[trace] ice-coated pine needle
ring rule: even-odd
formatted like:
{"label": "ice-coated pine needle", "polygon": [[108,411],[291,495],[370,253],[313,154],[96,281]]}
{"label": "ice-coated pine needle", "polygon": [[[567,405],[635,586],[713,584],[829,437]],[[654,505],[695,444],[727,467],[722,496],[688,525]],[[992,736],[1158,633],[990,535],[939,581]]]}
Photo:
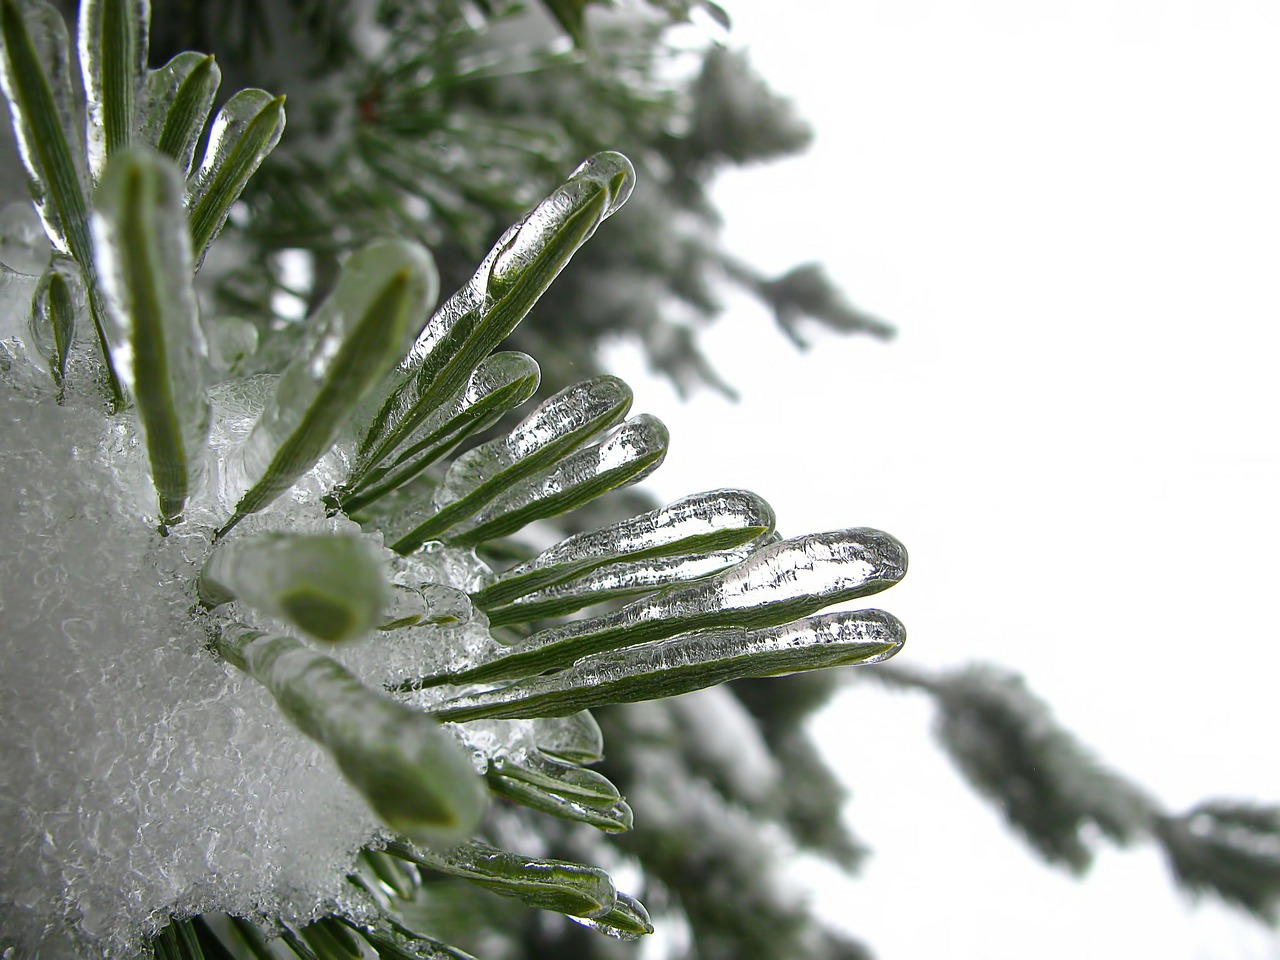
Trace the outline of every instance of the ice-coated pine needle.
{"label": "ice-coated pine needle", "polygon": [[658,509],[599,529],[570,536],[536,557],[500,574],[493,583],[476,593],[472,599],[483,609],[490,610],[537,591],[572,579],[609,564],[671,556],[694,555],[733,548],[751,542],[772,531],[776,520],[772,508],[758,495],[745,490],[720,489],[684,497]]}
{"label": "ice-coated pine needle", "polygon": [[579,917],[603,917],[613,910],[618,895],[612,880],[603,870],[566,861],[525,857],[474,840],[449,850],[426,850],[396,840],[385,847],[387,853],[431,870],[471,881],[501,895],[517,898],[529,906]]}
{"label": "ice-coated pine needle", "polygon": [[[379,960],[478,960],[475,956],[461,949],[426,936],[416,931],[409,931],[402,923],[390,924],[384,922],[379,928],[361,928],[361,934],[374,949]],[[274,956],[262,960],[277,960]]]}
{"label": "ice-coated pine needle", "polygon": [[533,723],[533,738],[538,748],[547,753],[570,762],[582,764],[598,762],[604,758],[603,735],[598,723],[590,712],[585,710],[567,716],[539,719]]}
{"label": "ice-coated pine needle", "polygon": [[138,108],[138,124],[141,138],[175,161],[184,176],[190,175],[195,151],[221,81],[221,72],[213,56],[188,51],[178,54],[167,63],[147,74]]}
{"label": "ice-coated pine needle", "polygon": [[32,321],[37,343],[49,359],[50,371],[61,396],[70,348],[75,336],[75,306],[72,289],[79,286],[79,277],[66,271],[63,264],[53,263],[41,278],[32,302]]}
{"label": "ice-coated pine needle", "polygon": [[348,928],[342,918],[335,916],[327,916],[315,920],[301,929],[301,936],[315,952],[317,960],[362,960],[365,954],[362,948],[364,937],[358,939],[354,931]]}
{"label": "ice-coated pine needle", "polygon": [[[412,897],[417,884],[413,867],[402,860],[387,855],[379,851],[364,847],[357,856],[357,873],[368,887],[379,885],[383,886],[398,898],[405,899]],[[369,883],[365,877],[371,878],[373,882]]]}
{"label": "ice-coated pine needle", "polygon": [[531,593],[510,604],[486,611],[490,626],[499,626],[565,616],[589,606],[651,592],[671,584],[705,578],[746,560],[755,548],[755,544],[746,544],[732,549],[688,556],[671,556],[612,564],[595,569],[579,577]]}
{"label": "ice-coated pine needle", "polygon": [[209,410],[205,395],[207,351],[200,326],[192,280],[193,266],[183,201],[183,181],[170,160],[144,147],[114,153],[97,191],[94,224],[99,274],[106,296],[110,326],[109,340],[113,365],[133,397],[145,435],[148,457],[164,524],[179,519],[201,461],[209,425]]}
{"label": "ice-coated pine needle", "polygon": [[513,753],[502,753],[490,760],[490,777],[514,780],[540,787],[574,799],[582,803],[598,806],[608,806],[622,798],[618,789],[603,775],[575,764],[552,759],[536,750]]}
{"label": "ice-coated pine needle", "polygon": [[471,619],[473,608],[469,596],[464,592],[442,584],[422,582],[416,584],[400,582],[403,578],[397,577],[393,585],[390,603],[377,629],[387,631],[428,624],[445,625],[467,622]]}
{"label": "ice-coated pine needle", "polygon": [[401,545],[394,548],[406,552],[431,539],[436,539],[519,482],[555,465],[562,457],[622,420],[633,401],[631,389],[617,377],[603,376],[576,383],[547,399],[510,432],[463,453],[451,464],[429,504],[412,505],[388,523]]}
{"label": "ice-coated pine needle", "polygon": [[28,185],[48,237],[58,251],[73,257],[83,272],[91,312],[105,367],[105,381],[113,410],[123,406],[123,392],[111,361],[101,301],[96,282],[88,212],[89,178],[85,163],[84,132],[65,22],[46,0],[0,0],[0,39],[4,40],[0,57],[0,83],[4,89],[17,136],[19,152],[28,173]]}
{"label": "ice-coated pine needle", "polygon": [[380,622],[388,604],[390,591],[381,556],[367,540],[353,536],[271,533],[239,538],[219,545],[205,565],[198,584],[202,603],[211,608],[236,599],[265,614],[288,622],[321,641],[340,642],[364,635]]}
{"label": "ice-coated pine needle", "polygon": [[486,502],[498,491],[553,464],[567,452],[587,442],[624,418],[632,403],[632,391],[623,381],[611,376],[602,376],[573,384],[544,401],[509,433],[464,453],[451,464],[434,498],[439,509]]}
{"label": "ice-coated pine needle", "polygon": [[[669,446],[669,433],[661,421],[649,414],[640,414],[618,427],[603,440],[567,456],[553,468],[516,484],[505,490],[470,518],[444,534],[443,539],[457,545],[472,546],[514,533],[534,521],[560,515],[581,506],[611,490],[635,483],[647,476],[661,464]],[[422,543],[416,532],[393,545],[396,550],[413,549]]]}
{"label": "ice-coated pine needle", "polygon": [[500,238],[469,282],[445,302],[433,316],[399,368],[384,400],[372,415],[359,448],[361,467],[375,467],[398,447],[416,426],[462,385],[473,370],[519,323],[576,251],[592,235],[601,222],[622,206],[634,187],[635,171],[626,156],[606,151],[587,159],[563,184]]}
{"label": "ice-coated pine needle", "polygon": [[95,181],[100,178],[108,160],[114,153],[129,146],[134,134],[137,96],[146,76],[150,14],[150,0],[81,0],[77,35],[81,70],[84,80],[87,105],[87,151],[90,174]]}
{"label": "ice-coated pine needle", "polygon": [[195,932],[190,922],[177,921],[166,925],[153,940],[153,949],[156,960],[203,960],[204,956]]}
{"label": "ice-coated pine needle", "polygon": [[215,641],[215,650],[262,685],[273,695],[285,717],[330,754],[345,777],[365,798],[374,812],[392,829],[423,845],[446,847],[468,836],[478,823],[487,801],[487,789],[459,743],[426,714],[365,687],[336,661],[289,637],[270,636],[240,626],[227,626]]}
{"label": "ice-coated pine needle", "polygon": [[284,96],[275,97],[263,90],[251,88],[239,91],[224,105],[215,117],[209,131],[208,142],[201,165],[191,177],[189,203],[192,243],[198,266],[203,260],[209,246],[222,228],[233,204],[239,197],[249,179],[280,139],[285,125]]}
{"label": "ice-coated pine needle", "polygon": [[87,197],[89,179],[84,165],[84,131],[78,111],[66,26],[58,12],[44,0],[0,0],[0,35],[3,39],[0,73],[17,134],[19,151],[30,178],[30,185],[37,208],[51,241],[60,252],[73,256],[82,266],[91,262]]}
{"label": "ice-coated pine needle", "polygon": [[628,894],[619,890],[614,909],[602,917],[593,919],[573,918],[575,922],[612,938],[627,941],[654,933],[654,928],[649,915],[642,903]]}
{"label": "ice-coated pine needle", "polygon": [[295,482],[330,448],[351,415],[354,405],[395,363],[435,295],[437,282],[433,263],[424,249],[407,241],[376,241],[349,257],[332,294],[309,321],[309,339],[299,354],[286,368],[239,454],[246,489],[223,533],[244,516],[262,508]]}
{"label": "ice-coated pine needle", "polygon": [[455,722],[475,720],[560,716],[607,704],[665,698],[748,677],[762,677],[837,666],[878,662],[895,654],[905,642],[905,627],[885,611],[871,609],[823,614],[779,626],[760,629],[726,628],[700,630],[661,641],[586,656],[561,672],[517,682],[498,689],[455,698],[432,711],[440,719]]}
{"label": "ice-coated pine needle", "polygon": [[415,429],[385,465],[362,476],[356,475],[345,485],[355,493],[339,492],[337,498],[348,513],[353,513],[385,494],[403,485],[466,438],[492,426],[506,413],[523,403],[536,391],[540,378],[539,366],[531,357],[519,352],[500,352],[490,356],[474,371],[467,384]]}
{"label": "ice-coated pine needle", "polygon": [[506,799],[544,814],[588,825],[607,833],[629,832],[634,822],[633,812],[625,800],[620,798],[605,804],[588,803],[581,798],[522,780],[498,776],[490,772],[489,787],[493,793]]}
{"label": "ice-coated pine needle", "polygon": [[674,585],[608,614],[549,628],[496,654],[492,660],[455,674],[424,677],[421,684],[478,682],[527,676],[567,666],[583,656],[624,646],[632,646],[703,628],[728,626],[758,628],[783,624],[839,602],[880,592],[902,579],[907,569],[907,552],[900,542],[886,533],[868,528],[853,529],[808,535],[763,546],[743,562],[715,576],[686,585]]}

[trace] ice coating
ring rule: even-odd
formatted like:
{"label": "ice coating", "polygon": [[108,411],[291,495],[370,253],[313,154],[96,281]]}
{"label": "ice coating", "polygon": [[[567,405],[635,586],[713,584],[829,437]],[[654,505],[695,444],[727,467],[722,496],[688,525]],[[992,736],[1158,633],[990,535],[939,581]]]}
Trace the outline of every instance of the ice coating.
{"label": "ice coating", "polygon": [[681,498],[660,508],[597,530],[573,535],[529,561],[501,573],[495,583],[476,594],[476,603],[486,608],[508,603],[516,598],[585,573],[600,566],[625,561],[713,551],[749,542],[772,531],[776,520],[771,507],[757,495],[745,490],[719,489]]}
{"label": "ice coating", "polygon": [[292,639],[229,626],[221,629],[215,645],[222,654],[269,690],[288,719],[329,753],[348,781],[357,788],[386,825],[417,843],[447,847],[465,838],[478,824],[488,798],[481,779],[472,773],[468,758],[454,739],[424,714],[365,686],[337,661]]}
{"label": "ice coating", "polygon": [[[539,285],[544,289],[576,249],[589,238],[599,224],[618,210],[629,197],[634,186],[634,169],[626,156],[607,151],[589,158],[574,171],[563,185],[555,190],[522,220],[505,231],[461,294],[465,294],[466,306],[486,306],[505,297],[514,285],[545,264],[545,271],[552,274]],[[445,340],[454,319],[442,313],[432,318],[402,365],[405,369],[421,366]],[[572,234],[570,251],[562,250],[554,234],[564,230],[575,218],[586,222]]]}
{"label": "ice coating", "polygon": [[689,556],[662,557],[613,564],[595,569],[581,576],[531,593],[507,605],[488,610],[491,625],[496,626],[566,615],[591,605],[653,591],[673,583],[701,579],[744,561],[754,549],[751,543],[733,549]]}
{"label": "ice coating", "polygon": [[449,550],[447,557],[439,545],[435,551],[406,557],[385,550],[381,551],[392,588],[392,600],[386,616],[389,627],[330,652],[370,687],[395,687],[420,675],[426,665],[433,665],[427,669],[457,669],[491,655],[500,646],[491,636],[487,619],[473,608],[464,588],[488,570],[472,554]]}
{"label": "ice coating", "polygon": [[256,352],[259,342],[259,331],[253,323],[243,318],[229,315],[221,315],[202,322],[209,351],[209,364],[217,373],[225,375]]}
{"label": "ice coating", "polygon": [[[460,739],[474,749],[478,764],[486,772],[491,791],[511,801],[560,818],[582,822],[607,832],[619,832],[631,829],[633,813],[616,788],[607,778],[574,762],[548,756],[538,745],[539,729],[547,721],[504,720],[480,721],[453,726]],[[585,727],[579,726],[578,733],[588,733]]]}
{"label": "ice coating", "polygon": [[353,639],[371,630],[384,617],[391,590],[384,576],[382,552],[363,537],[352,535],[273,533],[237,537],[216,547],[202,570],[198,588],[202,601],[210,608],[235,600],[249,605],[265,615],[279,619],[313,637],[333,643]]}
{"label": "ice coating", "polygon": [[274,391],[279,378],[278,374],[259,374],[251,377],[224,381],[211,387],[207,394],[211,410],[209,446],[215,465],[212,482],[217,503],[222,510],[229,511],[255,480],[247,474],[244,459],[237,452],[252,431]]}
{"label": "ice coating", "polygon": [[378,410],[369,414],[370,422],[359,449],[361,463],[375,465],[388,455],[435,407],[460,386],[480,362],[511,332],[573,255],[603,221],[624,203],[634,184],[634,169],[623,155],[605,151],[583,163],[572,176],[520,222],[507,230],[487,255],[469,282],[435,312],[403,361]]}
{"label": "ice coating", "polygon": [[140,137],[174,159],[184,176],[190,176],[195,150],[211,109],[221,78],[221,72],[213,57],[188,51],[180,53],[160,68],[148,72],[138,105]]}
{"label": "ice coating", "polygon": [[183,204],[184,183],[170,162],[149,152],[117,152],[97,192],[97,207],[92,220],[99,279],[106,294],[108,341],[115,371],[135,400],[145,434],[151,467],[164,522],[180,516],[195,474],[201,465],[210,418],[205,391],[209,372],[207,347],[200,324],[192,280],[190,236]]}
{"label": "ice coating", "polygon": [[617,893],[612,881],[603,870],[565,861],[525,857],[476,841],[464,844],[447,851],[431,851],[395,841],[386,844],[386,852],[436,871],[471,880],[501,895],[517,898],[528,905],[576,916],[599,918],[609,913],[615,905]]}
{"label": "ice coating", "polygon": [[[619,796],[609,799],[602,799],[544,784],[527,777],[506,775],[517,767],[509,764],[501,772],[491,768],[488,780],[489,789],[497,795],[531,810],[561,819],[582,823],[607,833],[625,832],[632,828],[634,820],[633,813],[628,803]],[[592,773],[578,768],[580,773]]]}
{"label": "ice coating", "polygon": [[424,584],[420,589],[419,593],[427,604],[428,611],[425,621],[440,626],[470,622],[475,611],[468,594],[449,586],[441,584]]}
{"label": "ice coating", "polygon": [[33,277],[39,276],[50,262],[50,244],[39,215],[30,200],[8,204],[0,210],[0,265],[16,273]]}
{"label": "ice coating", "polygon": [[625,941],[631,941],[655,931],[649,914],[643,904],[628,894],[618,890],[615,906],[606,916],[597,919],[577,917],[568,918],[580,925],[614,939]]}
{"label": "ice coating", "polygon": [[379,629],[386,631],[426,624],[445,625],[469,622],[474,609],[467,594],[461,591],[438,584],[423,583],[415,586],[411,584],[395,584],[390,602],[385,611]]}
{"label": "ice coating", "polygon": [[200,165],[189,179],[188,207],[191,212],[191,229],[197,266],[202,262],[209,246],[220,231],[234,203],[250,177],[279,141],[285,126],[284,100],[257,88],[238,91],[219,111],[210,127],[205,151]]}
{"label": "ice coating", "polygon": [[394,453],[390,465],[365,476],[357,468],[348,486],[361,490],[357,496],[343,494],[340,498],[349,509],[354,510],[402,484],[443,455],[468,436],[488,428],[505,413],[527,400],[537,388],[540,378],[539,366],[531,357],[519,352],[501,352],[488,357],[473,373],[464,388],[423,421]]}
{"label": "ice coating", "polygon": [[544,251],[555,246],[555,234],[575,219],[589,220],[589,230],[579,243],[588,239],[598,224],[618,210],[630,196],[635,182],[634,170],[627,157],[607,150],[587,159],[570,176],[564,185],[550,195],[502,247],[492,266],[487,293],[494,298],[500,298],[542,260]]}
{"label": "ice coating", "polygon": [[32,298],[39,282],[39,278],[0,268],[0,308],[5,312],[0,320],[0,342],[8,342],[13,347],[8,351],[11,356],[21,356],[30,363],[37,364],[40,351],[37,343],[27,344],[31,324],[24,322],[30,315]]}
{"label": "ice coating", "polygon": [[424,676],[422,683],[475,682],[522,676],[566,666],[589,653],[671,637],[678,633],[716,625],[762,627],[780,624],[839,602],[879,592],[899,581],[906,573],[907,557],[904,546],[885,532],[867,528],[852,529],[808,535],[765,545],[741,563],[703,581],[669,587],[608,614],[546,629],[510,647],[492,661],[453,676]]}
{"label": "ice coating", "polygon": [[[50,4],[25,3],[20,18],[11,21],[6,12],[1,25],[5,41],[0,57],[0,80],[8,101],[21,157],[28,172],[33,199],[49,238],[60,253],[73,255],[83,264],[90,262],[90,250],[85,199],[90,181],[85,165],[83,124],[69,52],[70,42],[64,20]],[[35,90],[27,80],[36,71],[42,71],[48,85],[46,90]]]}
{"label": "ice coating", "polygon": [[[442,432],[447,428],[451,431],[458,429],[453,423],[491,398],[495,394],[512,387],[519,387],[518,394],[522,398],[511,403],[513,407],[531,395],[540,381],[540,370],[534,358],[519,352],[507,351],[491,355],[473,373],[466,386],[456,400],[428,418],[422,433],[425,439],[435,439],[434,434]],[[414,446],[424,441],[411,438],[411,447],[396,458],[397,465],[417,453]]]}
{"label": "ice coating", "polygon": [[548,468],[572,449],[584,443],[624,417],[632,399],[630,389],[615,377],[599,377],[570,386],[546,401],[511,432],[464,453],[452,463],[429,503],[411,501],[393,512],[384,527],[395,532],[395,548],[405,553],[429,540],[442,539],[446,532],[521,480]]}
{"label": "ice coating", "polygon": [[569,177],[570,183],[589,182],[599,184],[607,189],[608,203],[601,219],[611,217],[629,198],[635,186],[636,178],[634,167],[626,156],[615,151],[602,151],[584,160]]}
{"label": "ice coating", "polygon": [[532,722],[533,738],[538,747],[548,753],[579,763],[592,763],[603,759],[603,736],[598,724],[590,712],[583,711],[562,717],[540,719]]}
{"label": "ice coating", "polygon": [[824,614],[773,627],[758,629],[729,628],[695,631],[659,641],[586,656],[561,672],[519,681],[490,691],[457,697],[434,708],[441,720],[460,722],[478,719],[530,718],[559,716],[606,704],[666,698],[742,678],[772,676],[812,669],[879,662],[894,655],[905,642],[905,627],[886,612],[872,609]]}
{"label": "ice coating", "polygon": [[258,89],[247,89],[237,93],[218,112],[209,128],[207,144],[199,166],[192,175],[190,185],[190,202],[192,206],[199,202],[213,186],[217,176],[227,163],[238,142],[243,138],[247,129],[265,108],[276,100],[268,92]]}
{"label": "ice coating", "polygon": [[587,802],[609,805],[620,799],[621,795],[615,786],[602,775],[574,764],[555,760],[534,749],[515,755],[507,749],[490,758],[490,770],[494,775],[531,784]]}
{"label": "ice coating", "polygon": [[603,376],[573,384],[549,398],[507,434],[479,446],[458,457],[450,467],[435,494],[434,503],[438,510],[478,493],[500,488],[557,459],[559,455],[615,424],[625,416],[632,400],[631,389],[617,377]]}
{"label": "ice coating", "polygon": [[87,307],[78,270],[65,260],[59,260],[52,263],[40,280],[31,303],[31,339],[36,351],[47,360],[55,385],[62,391],[79,319],[86,311]]}
{"label": "ice coating", "polygon": [[[618,427],[599,442],[567,456],[552,469],[511,486],[466,520],[449,531],[444,538],[450,543],[472,545],[512,533],[535,520],[559,515],[609,490],[638,482],[658,467],[665,456],[669,442],[669,434],[664,424],[651,414],[640,414]],[[399,549],[402,541],[392,546]]]}
{"label": "ice coating", "polygon": [[234,454],[240,474],[252,484],[237,504],[237,517],[255,511],[279,495],[330,449],[359,399],[394,362],[408,330],[435,296],[435,269],[425,249],[404,241],[378,241],[358,251],[347,261],[334,291],[309,322],[309,335],[299,355],[284,369],[248,438]]}
{"label": "ice coating", "polygon": [[[150,0],[130,0],[126,3],[113,3],[106,0],[82,0],[80,5],[77,44],[87,103],[86,143],[90,174],[95,181],[100,177],[110,154],[128,144],[134,131],[136,98],[147,72],[148,34],[150,19]],[[112,13],[120,19],[112,21]]]}

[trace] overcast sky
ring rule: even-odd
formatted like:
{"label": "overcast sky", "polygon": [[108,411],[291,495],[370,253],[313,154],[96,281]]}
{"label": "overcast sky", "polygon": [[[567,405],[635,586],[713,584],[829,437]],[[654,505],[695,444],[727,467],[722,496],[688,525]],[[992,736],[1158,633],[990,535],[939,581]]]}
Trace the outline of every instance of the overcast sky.
{"label": "overcast sky", "polygon": [[[702,339],[718,370],[744,394],[735,406],[706,391],[682,405],[664,383],[644,379],[637,351],[618,347],[609,359],[637,388],[636,409],[658,413],[673,430],[672,455],[650,483],[665,498],[727,484],[755,488],[776,506],[784,534],[867,524],[894,532],[912,551],[908,580],[876,600],[906,622],[910,636],[903,656],[924,669],[986,659],[1020,671],[1101,759],[1135,778],[1174,812],[1210,796],[1280,800],[1275,601],[1280,570],[1280,438],[1276,422],[1280,336],[1280,4],[1239,0],[899,0],[796,3],[724,1],[736,23],[730,38],[814,125],[818,140],[805,158],[724,178],[719,189],[729,248],[771,271],[820,258],[858,305],[893,322],[901,333],[891,344],[817,334],[808,354],[796,354],[759,310],[743,300]],[[931,745],[927,702],[858,685],[824,716],[818,733],[855,792],[848,817],[875,854],[856,884],[829,883],[821,905],[890,960],[909,957],[1078,959],[1079,955],[1280,958],[1280,938],[1219,907],[1188,908],[1152,848],[1102,855],[1085,884],[1039,867]]]}

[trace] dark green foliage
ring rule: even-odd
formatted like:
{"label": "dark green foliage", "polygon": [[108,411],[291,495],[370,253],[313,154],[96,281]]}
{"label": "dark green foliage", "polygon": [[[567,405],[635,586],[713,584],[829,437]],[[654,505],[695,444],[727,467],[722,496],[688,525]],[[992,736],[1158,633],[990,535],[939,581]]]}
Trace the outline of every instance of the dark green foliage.
{"label": "dark green foliage", "polygon": [[644,898],[656,917],[670,909],[686,916],[693,941],[691,956],[706,960],[770,960],[781,957],[803,957],[818,960],[867,956],[862,947],[822,927],[784,886],[776,865],[779,851],[765,824],[777,820],[782,794],[800,792],[783,778],[761,791],[761,784],[738,778],[724,766],[725,758],[710,758],[681,719],[700,707],[695,700],[665,701],[598,712],[610,751],[603,769],[616,783],[632,785],[629,797],[636,811],[636,828],[615,841],[639,860],[651,881]]}
{"label": "dark green foliage", "polygon": [[1082,874],[1091,864],[1096,846],[1091,831],[1123,847],[1149,837],[1160,844],[1178,884],[1195,895],[1211,894],[1246,911],[1258,919],[1275,923],[1280,902],[1280,807],[1234,801],[1208,801],[1181,815],[1168,814],[1145,791],[1102,763],[1051,715],[1048,705],[1028,689],[1021,677],[988,665],[975,665],[935,676],[897,664],[880,669],[875,678],[891,687],[928,693],[939,710],[936,729],[942,745],[971,786],[994,802],[1008,823],[1045,859]]}
{"label": "dark green foliage", "polygon": [[[845,870],[852,871],[859,865],[866,851],[846,827],[842,817],[848,792],[828,766],[804,729],[798,728],[767,740],[771,753],[779,760],[782,783],[803,784],[803,788],[780,791],[780,819],[797,846],[808,853],[824,857]],[[778,699],[785,697],[785,692],[779,692]]]}
{"label": "dark green foliage", "polygon": [[[355,5],[295,0],[277,5],[245,34],[197,10],[184,17],[159,0],[153,46],[170,53],[193,43],[215,53],[230,83],[275,89],[290,97],[290,135],[250,188],[244,231],[260,253],[299,246],[316,253],[316,298],[331,281],[337,254],[385,232],[413,236],[431,247],[447,290],[461,285],[496,233],[537,199],[530,186],[557,178],[582,157],[606,149],[620,150],[636,163],[640,187],[607,243],[588,246],[509,342],[543,361],[543,395],[599,370],[590,348],[600,338],[624,333],[642,340],[652,363],[684,391],[702,384],[732,392],[697,349],[695,329],[722,310],[716,286],[737,285],[763,300],[792,338],[802,317],[837,329],[887,336],[889,327],[850,308],[821,270],[810,264],[773,279],[730,256],[715,239],[719,216],[709,197],[709,181],[722,169],[795,153],[807,145],[811,133],[786,101],[771,92],[739,52],[710,46],[693,73],[666,44],[667,28],[701,8],[719,19],[724,15],[715,4],[682,0],[585,12],[581,2],[534,4],[392,1],[380,4],[373,26]],[[272,289],[256,268],[261,257],[247,257],[240,266],[228,264],[218,286],[224,308],[265,316]],[[229,22],[255,20],[237,3],[225,15]],[[566,50],[563,30],[581,42]],[[568,355],[560,349],[568,341],[581,345]]]}
{"label": "dark green foliage", "polygon": [[1163,846],[1171,868],[1181,884],[1196,894],[1213,894],[1273,923],[1280,919],[1280,806],[1210,800],[1179,816],[1162,816],[1155,819],[1154,831]]}
{"label": "dark green foliage", "polygon": [[1029,691],[1021,678],[990,666],[975,666],[937,679],[932,690],[939,711],[936,730],[951,756],[973,786],[999,802],[1002,814],[1047,859],[1081,873],[1092,859],[1083,831],[1091,824],[1113,841],[1126,844],[1148,828],[1154,810],[1152,801],[1126,781],[1102,767],[1075,739],[1053,721],[1046,704]]}

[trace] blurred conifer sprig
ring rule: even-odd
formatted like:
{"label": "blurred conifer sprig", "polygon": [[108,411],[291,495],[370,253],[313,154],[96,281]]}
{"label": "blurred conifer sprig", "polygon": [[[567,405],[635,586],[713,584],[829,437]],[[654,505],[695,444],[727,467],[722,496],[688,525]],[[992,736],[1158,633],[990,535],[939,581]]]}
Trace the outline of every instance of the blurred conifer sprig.
{"label": "blurred conifer sprig", "polygon": [[972,787],[994,803],[1008,824],[1045,860],[1082,875],[1089,869],[1101,837],[1121,847],[1148,840],[1158,843],[1177,882],[1192,896],[1213,895],[1270,924],[1280,918],[1280,806],[1236,801],[1207,801],[1182,814],[1168,813],[1147,791],[1102,763],[1054,718],[1050,706],[1029,689],[1022,678],[992,665],[978,665],[934,674],[910,666],[886,667],[876,679],[889,687],[928,693],[937,707],[936,731],[940,744]]}

